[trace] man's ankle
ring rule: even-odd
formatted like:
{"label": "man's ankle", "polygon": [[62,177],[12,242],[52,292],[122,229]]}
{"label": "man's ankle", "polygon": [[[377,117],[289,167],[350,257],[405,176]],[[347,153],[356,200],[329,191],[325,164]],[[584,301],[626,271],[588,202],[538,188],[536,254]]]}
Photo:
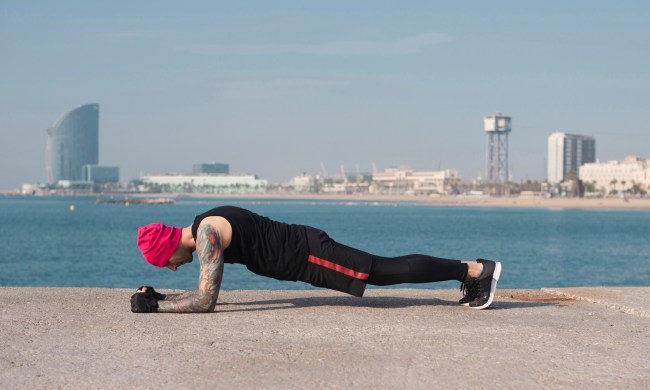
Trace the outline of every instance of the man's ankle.
{"label": "man's ankle", "polygon": [[468,268],[467,276],[474,279],[478,278],[482,273],[484,267],[482,263],[474,262],[467,262]]}

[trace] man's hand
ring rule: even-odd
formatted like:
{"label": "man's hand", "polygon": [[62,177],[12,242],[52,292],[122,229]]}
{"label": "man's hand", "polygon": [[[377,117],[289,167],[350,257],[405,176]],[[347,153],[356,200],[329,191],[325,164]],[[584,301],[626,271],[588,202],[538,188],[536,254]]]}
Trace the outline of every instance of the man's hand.
{"label": "man's hand", "polygon": [[132,295],[130,300],[131,304],[131,311],[135,313],[148,313],[157,312],[158,308],[158,300],[164,299],[164,295],[156,292],[152,287],[148,286],[142,286]]}
{"label": "man's hand", "polygon": [[154,296],[156,300],[164,300],[166,295],[164,294],[158,293],[153,287],[149,286],[140,286],[142,287],[138,288],[137,292],[149,293],[153,295]]}

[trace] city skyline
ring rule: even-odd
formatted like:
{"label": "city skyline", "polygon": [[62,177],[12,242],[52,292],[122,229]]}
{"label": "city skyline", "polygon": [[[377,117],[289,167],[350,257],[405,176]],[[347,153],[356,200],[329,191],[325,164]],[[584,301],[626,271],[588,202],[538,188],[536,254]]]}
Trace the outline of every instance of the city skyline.
{"label": "city skyline", "polygon": [[78,1],[51,2],[0,4],[0,137],[0,190],[12,190],[24,183],[46,182],[45,165],[46,128],[64,111],[90,101],[102,105],[99,145],[103,164],[119,166],[123,182],[138,177],[140,173],[188,172],[194,164],[213,160],[230,164],[231,171],[253,173],[272,182],[285,182],[303,172],[317,175],[323,162],[332,175],[342,165],[368,171],[404,164],[420,170],[458,169],[463,179],[485,175],[485,138],[481,118],[497,110],[512,117],[513,125],[509,148],[510,172],[515,180],[546,180],[546,141],[554,131],[593,135],[598,141],[598,157],[602,162],[631,156],[650,157],[650,137],[645,112],[650,104],[647,41],[650,34],[650,5],[635,0],[609,4],[587,1],[522,4],[514,1],[474,2],[459,4],[402,4],[390,2],[332,2],[313,4],[292,1],[231,3],[198,1],[193,8],[163,1],[155,7],[123,2],[96,5]]}

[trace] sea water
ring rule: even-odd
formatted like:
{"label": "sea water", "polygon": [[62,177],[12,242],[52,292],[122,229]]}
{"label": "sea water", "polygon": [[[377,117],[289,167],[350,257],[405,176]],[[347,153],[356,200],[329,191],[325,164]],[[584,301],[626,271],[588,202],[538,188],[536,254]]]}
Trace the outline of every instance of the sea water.
{"label": "sea water", "polygon": [[[432,206],[414,202],[400,202],[240,199],[204,199],[182,198],[171,205],[124,205],[96,204],[92,197],[0,197],[0,286],[136,287],[146,284],[163,289],[196,289],[198,274],[198,261],[181,267],[177,272],[152,267],[143,260],[136,245],[137,226],[153,222],[182,226],[191,225],[194,216],[219,205],[236,205],[283,222],[311,225],[324,230],[337,241],[380,256],[395,256],[418,253],[453,259],[499,259],[503,265],[500,288],[529,288],[583,286],[650,286],[650,211],[626,210],[595,210]],[[310,289],[309,285],[298,282],[282,282],[254,275],[241,265],[226,264],[222,289]],[[458,288],[458,282],[443,282],[434,284],[399,286],[423,288]]]}

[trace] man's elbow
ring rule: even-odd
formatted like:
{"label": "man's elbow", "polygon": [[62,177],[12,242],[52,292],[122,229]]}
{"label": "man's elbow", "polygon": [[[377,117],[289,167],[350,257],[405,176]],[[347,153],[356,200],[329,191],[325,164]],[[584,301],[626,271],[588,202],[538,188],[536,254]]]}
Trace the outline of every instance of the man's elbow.
{"label": "man's elbow", "polygon": [[211,305],[207,308],[206,312],[214,312],[216,305],[216,299],[214,302],[210,304]]}
{"label": "man's elbow", "polygon": [[213,312],[216,305],[217,298],[215,296],[214,298],[210,296],[203,296],[200,300],[200,305],[198,305],[197,310],[198,312],[205,313]]}

